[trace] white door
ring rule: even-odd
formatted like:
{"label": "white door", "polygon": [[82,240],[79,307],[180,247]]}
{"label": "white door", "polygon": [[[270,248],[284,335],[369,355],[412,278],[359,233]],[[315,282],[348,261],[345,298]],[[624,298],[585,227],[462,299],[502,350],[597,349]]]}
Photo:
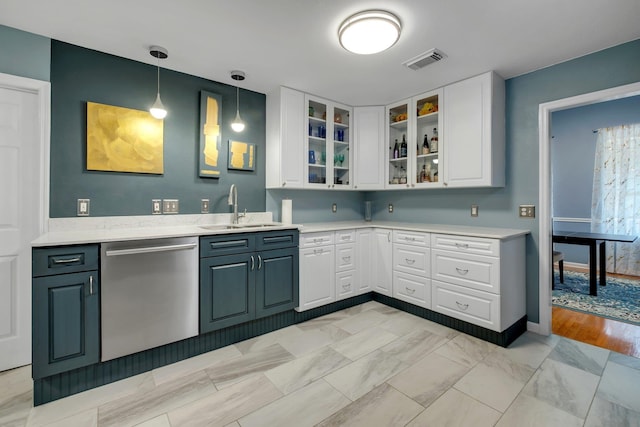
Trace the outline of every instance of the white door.
{"label": "white door", "polygon": [[388,296],[392,296],[392,253],[391,230],[379,229],[375,229],[375,242],[372,246],[371,264],[373,269],[373,281],[372,290]]}
{"label": "white door", "polygon": [[43,214],[44,187],[43,178],[48,171],[48,165],[43,165],[44,140],[48,138],[42,128],[48,132],[48,117],[42,118],[43,114],[48,115],[49,83],[0,74],[0,371],[31,363],[31,241],[39,236],[44,227]]}

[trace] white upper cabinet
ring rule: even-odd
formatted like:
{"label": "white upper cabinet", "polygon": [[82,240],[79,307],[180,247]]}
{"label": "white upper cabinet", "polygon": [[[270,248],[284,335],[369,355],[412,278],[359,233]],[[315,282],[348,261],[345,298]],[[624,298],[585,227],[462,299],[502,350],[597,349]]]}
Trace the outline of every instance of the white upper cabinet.
{"label": "white upper cabinet", "polygon": [[445,87],[443,115],[444,125],[444,142],[442,146],[444,158],[443,183],[445,187],[499,187],[505,185],[505,89],[504,80],[492,71]]}
{"label": "white upper cabinet", "polygon": [[305,180],[304,188],[335,189],[348,189],[353,187],[353,154],[351,133],[352,129],[351,122],[352,108],[344,105],[309,95],[305,95],[305,106],[306,116],[304,129],[307,129],[304,146],[307,154],[303,159]]}
{"label": "white upper cabinet", "polygon": [[305,179],[304,172],[304,165],[302,161],[304,152],[304,131],[303,124],[305,120],[304,107],[305,98],[303,93],[285,87],[281,87],[274,92],[267,95],[266,122],[266,188],[303,188]]}
{"label": "white upper cabinet", "polygon": [[385,110],[384,106],[368,106],[366,107],[355,107],[353,120],[354,128],[354,189],[359,190],[376,190],[384,188],[385,177],[384,168],[385,156],[384,145],[384,114]]}

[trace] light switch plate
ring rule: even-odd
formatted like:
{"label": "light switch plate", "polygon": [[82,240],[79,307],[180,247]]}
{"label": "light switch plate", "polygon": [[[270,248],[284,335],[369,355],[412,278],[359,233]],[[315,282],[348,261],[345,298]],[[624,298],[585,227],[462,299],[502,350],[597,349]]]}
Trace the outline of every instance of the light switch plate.
{"label": "light switch plate", "polygon": [[535,218],[535,205],[520,205],[519,208],[519,217],[522,218]]}
{"label": "light switch plate", "polygon": [[337,212],[337,205],[338,204],[334,203],[332,205],[332,212],[335,213]]}
{"label": "light switch plate", "polygon": [[179,211],[179,200],[177,199],[163,199],[163,213],[166,214],[177,214]]}
{"label": "light switch plate", "polygon": [[206,214],[204,213],[209,213],[209,199],[201,199],[201,213]]}
{"label": "light switch plate", "polygon": [[90,214],[90,199],[77,199],[77,216],[89,216]]}
{"label": "light switch plate", "polygon": [[162,200],[160,199],[152,199],[152,214],[156,215],[158,214],[162,214]]}
{"label": "light switch plate", "polygon": [[389,213],[393,213],[393,204],[388,204],[388,211]]}
{"label": "light switch plate", "polygon": [[478,217],[478,205],[471,205],[471,216],[474,217]]}

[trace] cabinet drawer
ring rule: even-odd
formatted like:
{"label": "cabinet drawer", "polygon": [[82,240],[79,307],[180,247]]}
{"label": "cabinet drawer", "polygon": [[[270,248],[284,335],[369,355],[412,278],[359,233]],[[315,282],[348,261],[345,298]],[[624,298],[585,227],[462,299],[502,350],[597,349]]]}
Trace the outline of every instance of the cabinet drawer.
{"label": "cabinet drawer", "polygon": [[397,230],[393,230],[393,242],[398,243],[409,244],[417,246],[428,247],[430,246],[430,237],[429,233],[414,232],[408,231]]}
{"label": "cabinet drawer", "polygon": [[341,244],[336,246],[335,256],[336,255],[335,261],[336,272],[348,271],[349,270],[354,270],[356,267],[355,244]]}
{"label": "cabinet drawer", "polygon": [[427,277],[430,275],[430,261],[429,257],[430,253],[430,249],[423,247],[418,247],[402,244],[393,243],[393,270],[412,274]]}
{"label": "cabinet drawer", "polygon": [[430,308],[431,304],[431,294],[430,279],[400,272],[394,270],[393,277],[393,297],[417,305],[427,308]]}
{"label": "cabinet drawer", "polygon": [[300,238],[300,248],[304,248],[320,246],[329,245],[334,243],[334,232],[324,232],[320,233],[315,233],[303,234]]}
{"label": "cabinet drawer", "polygon": [[500,301],[500,296],[433,280],[431,285],[432,287],[432,310],[449,316],[500,332],[500,321],[499,317]]}
{"label": "cabinet drawer", "polygon": [[433,234],[432,237],[431,247],[435,249],[440,249],[482,255],[498,257],[500,241],[496,239],[478,238],[463,236]]}
{"label": "cabinet drawer", "polygon": [[236,234],[229,234],[214,236],[200,237],[200,257],[209,257],[219,255],[223,255],[247,252],[255,250],[255,234],[251,233],[240,233]]}
{"label": "cabinet drawer", "polygon": [[336,244],[345,243],[354,243],[356,240],[356,234],[355,230],[343,230],[339,231],[335,231],[335,242]]}
{"label": "cabinet drawer", "polygon": [[267,250],[291,247],[298,247],[299,235],[298,230],[283,230],[281,231],[277,231],[258,233],[256,237],[256,246],[257,250]]}
{"label": "cabinet drawer", "polygon": [[84,245],[80,246],[70,246],[51,248],[33,248],[32,272],[34,277],[86,271],[93,270],[98,270],[99,264],[99,249],[98,245]]}
{"label": "cabinet drawer", "polygon": [[437,250],[435,248],[432,252],[432,278],[454,284],[496,294],[500,294],[500,260],[497,258],[468,254],[461,254],[457,252]]}
{"label": "cabinet drawer", "polygon": [[336,300],[344,299],[355,295],[356,287],[356,275],[355,271],[351,270],[346,272],[336,272]]}

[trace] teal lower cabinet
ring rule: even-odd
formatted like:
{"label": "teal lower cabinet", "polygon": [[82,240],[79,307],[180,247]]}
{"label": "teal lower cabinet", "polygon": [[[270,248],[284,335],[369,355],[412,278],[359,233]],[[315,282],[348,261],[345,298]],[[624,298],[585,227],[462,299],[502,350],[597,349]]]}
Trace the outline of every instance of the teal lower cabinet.
{"label": "teal lower cabinet", "polygon": [[[210,332],[292,309],[298,305],[298,239],[297,230],[286,230],[286,232],[251,233],[233,236],[214,236],[201,238],[200,281],[200,334]],[[234,248],[237,253],[231,254],[229,248]],[[255,250],[259,248],[265,248],[270,250]]]}
{"label": "teal lower cabinet", "polygon": [[[44,377],[97,363],[100,355],[100,326],[99,275],[97,270],[62,274],[43,275],[32,279],[33,318],[32,357],[32,373],[34,379]],[[34,250],[34,265],[37,266],[39,260],[50,255],[46,250]],[[77,256],[70,257],[60,256],[61,261],[70,261],[69,265],[77,261]],[[89,257],[97,256],[96,247],[89,251],[79,251]],[[37,267],[33,269],[35,274],[48,274]],[[63,265],[60,261],[57,265]]]}

